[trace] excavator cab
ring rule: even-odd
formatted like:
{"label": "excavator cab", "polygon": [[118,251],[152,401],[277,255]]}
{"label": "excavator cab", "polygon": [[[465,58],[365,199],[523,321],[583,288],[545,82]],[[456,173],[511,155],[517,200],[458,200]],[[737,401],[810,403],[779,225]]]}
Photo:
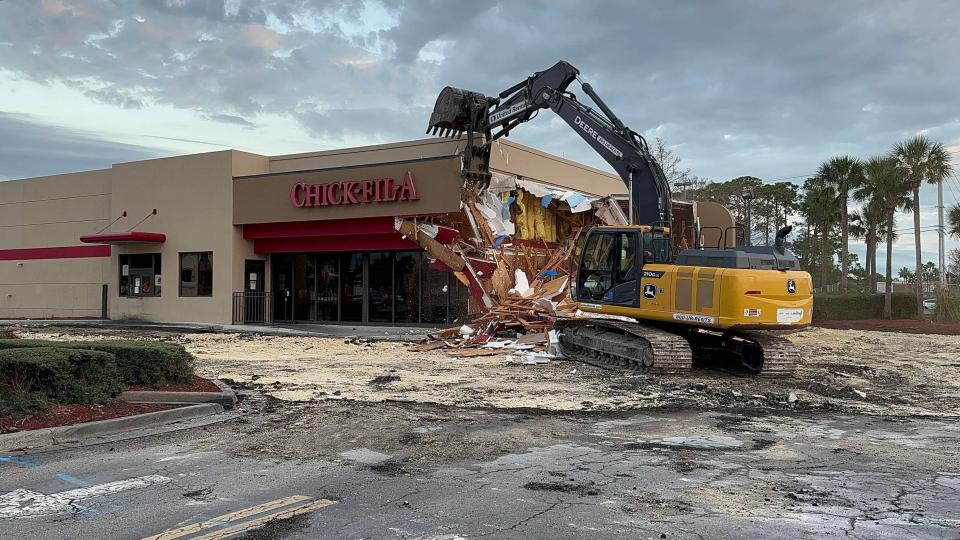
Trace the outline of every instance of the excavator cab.
{"label": "excavator cab", "polygon": [[640,284],[644,266],[650,264],[669,264],[671,254],[671,241],[669,229],[664,227],[633,226],[629,227],[597,227],[589,232],[582,251],[574,291],[574,298],[581,302],[627,306],[639,306],[641,297]]}

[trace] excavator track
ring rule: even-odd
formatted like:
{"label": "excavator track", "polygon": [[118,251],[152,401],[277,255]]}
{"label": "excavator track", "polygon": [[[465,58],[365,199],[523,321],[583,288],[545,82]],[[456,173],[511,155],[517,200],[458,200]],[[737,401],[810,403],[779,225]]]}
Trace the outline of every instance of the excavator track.
{"label": "excavator track", "polygon": [[763,360],[762,368],[758,375],[762,377],[790,377],[797,371],[802,359],[801,355],[792,342],[782,337],[758,330],[757,332],[745,332],[744,336],[758,344],[762,348]]}
{"label": "excavator track", "polygon": [[601,319],[559,319],[556,326],[560,333],[560,344],[564,354],[573,359],[608,369],[635,371],[652,374],[682,374],[691,371],[693,356],[690,346],[684,337],[647,324]]}
{"label": "excavator track", "polygon": [[560,344],[565,355],[572,359],[609,369],[633,371],[659,375],[687,374],[695,362],[705,367],[725,369],[767,378],[790,377],[796,372],[801,360],[800,354],[789,340],[763,331],[721,333],[708,330],[677,326],[661,327],[642,323],[600,319],[559,319],[555,327],[560,331]]}

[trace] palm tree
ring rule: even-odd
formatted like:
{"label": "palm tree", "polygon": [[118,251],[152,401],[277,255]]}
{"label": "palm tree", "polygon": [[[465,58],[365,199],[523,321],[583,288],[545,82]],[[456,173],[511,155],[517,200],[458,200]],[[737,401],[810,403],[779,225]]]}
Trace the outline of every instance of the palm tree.
{"label": "palm tree", "polygon": [[947,232],[952,236],[960,238],[960,204],[955,204],[949,209],[947,218],[948,220],[948,227]]}
{"label": "palm tree", "polygon": [[865,178],[863,184],[855,190],[854,196],[857,200],[866,201],[870,204],[874,204],[882,208],[885,216],[886,256],[886,279],[884,309],[884,316],[888,319],[892,318],[892,246],[894,237],[895,217],[896,211],[910,209],[910,185],[902,169],[898,167],[894,157],[874,157],[867,161],[864,167]]}
{"label": "palm tree", "polygon": [[923,274],[922,269],[920,227],[920,201],[919,194],[920,188],[924,181],[933,184],[940,184],[952,171],[949,154],[942,143],[931,141],[924,136],[918,136],[896,145],[893,150],[893,155],[897,161],[897,166],[903,170],[905,174],[913,193],[913,201],[912,206],[914,221],[914,230],[916,265],[915,278],[917,282],[917,318],[922,320],[924,313],[922,303],[923,298],[922,289]]}
{"label": "palm tree", "polygon": [[819,287],[825,287],[829,280],[829,273],[832,268],[832,243],[831,232],[839,214],[837,193],[832,186],[818,177],[812,177],[805,182],[802,210],[808,222],[813,224],[819,237],[820,251],[819,261],[820,267]]}
{"label": "palm tree", "polygon": [[876,293],[877,255],[879,241],[885,240],[885,213],[883,207],[871,201],[863,206],[860,210],[850,213],[850,234],[858,238],[864,238],[866,249],[864,265],[865,271],[865,290],[871,294]]}
{"label": "palm tree", "polygon": [[841,236],[841,254],[840,259],[841,265],[840,288],[842,292],[847,292],[847,284],[849,269],[849,249],[848,245],[849,237],[848,194],[851,189],[855,188],[862,182],[863,176],[862,165],[860,161],[850,156],[836,156],[820,165],[817,175],[821,180],[835,189],[839,200]]}

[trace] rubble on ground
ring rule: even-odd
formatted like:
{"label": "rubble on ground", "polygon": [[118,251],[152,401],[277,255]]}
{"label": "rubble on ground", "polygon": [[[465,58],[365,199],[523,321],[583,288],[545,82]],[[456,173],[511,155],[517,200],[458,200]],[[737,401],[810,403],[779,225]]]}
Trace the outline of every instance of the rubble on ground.
{"label": "rubble on ground", "polygon": [[960,368],[955,351],[960,350],[960,336],[938,336],[881,332],[808,328],[784,336],[806,354],[795,376],[772,379],[751,377],[698,368],[682,376],[654,376],[605,370],[563,358],[535,366],[505,365],[505,355],[523,356],[494,348],[496,355],[452,358],[443,349],[410,352],[408,344],[380,341],[369,343],[332,338],[173,332],[59,328],[37,329],[22,327],[16,331],[23,338],[52,339],[163,339],[180,343],[197,357],[198,374],[228,380],[237,387],[249,388],[285,402],[344,400],[375,403],[397,401],[469,408],[559,411],[621,411],[651,409],[794,411],[829,410],[847,413],[905,416],[960,416]]}

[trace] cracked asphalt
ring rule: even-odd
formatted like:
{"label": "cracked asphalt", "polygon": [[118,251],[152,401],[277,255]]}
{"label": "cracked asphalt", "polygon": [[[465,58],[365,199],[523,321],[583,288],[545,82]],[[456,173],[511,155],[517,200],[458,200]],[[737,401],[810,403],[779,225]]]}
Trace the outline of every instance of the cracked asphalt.
{"label": "cracked asphalt", "polygon": [[465,409],[422,404],[337,402],[282,403],[255,393],[241,404],[246,415],[230,422],[115,443],[10,456],[0,458],[0,493],[23,488],[46,494],[148,475],[167,476],[171,482],[78,501],[70,513],[0,520],[0,538],[141,538],[290,495],[334,500],[336,504],[246,533],[246,538],[746,538],[763,537],[960,538],[960,426],[955,419],[852,416],[832,412],[666,411],[583,413]]}

